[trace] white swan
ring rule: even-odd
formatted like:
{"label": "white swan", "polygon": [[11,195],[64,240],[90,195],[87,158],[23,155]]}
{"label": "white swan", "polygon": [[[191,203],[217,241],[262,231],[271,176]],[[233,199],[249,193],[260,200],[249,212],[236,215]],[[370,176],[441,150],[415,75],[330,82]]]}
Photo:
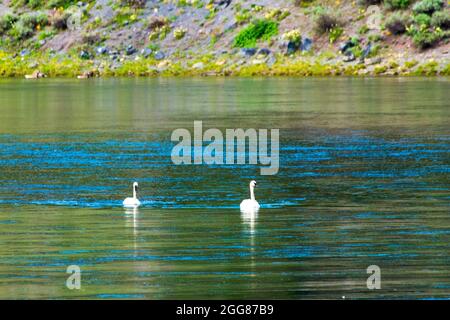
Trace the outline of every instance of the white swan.
{"label": "white swan", "polygon": [[240,205],[240,210],[244,212],[252,212],[259,211],[257,210],[261,207],[255,199],[254,192],[254,188],[256,185],[256,181],[252,180],[250,183],[249,188],[250,186],[250,199],[243,200]]}
{"label": "white swan", "polygon": [[141,205],[141,202],[138,200],[137,195],[138,188],[138,184],[139,183],[135,182],[133,184],[133,196],[131,199],[130,197],[126,198],[123,202],[123,206],[126,207],[137,207]]}

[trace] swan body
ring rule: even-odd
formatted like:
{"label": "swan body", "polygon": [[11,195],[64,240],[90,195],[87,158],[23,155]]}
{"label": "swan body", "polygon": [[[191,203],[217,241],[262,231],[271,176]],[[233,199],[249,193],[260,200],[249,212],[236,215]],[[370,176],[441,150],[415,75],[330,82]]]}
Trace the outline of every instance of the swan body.
{"label": "swan body", "polygon": [[133,197],[129,197],[124,200],[123,202],[123,206],[126,207],[137,207],[141,205],[141,203],[137,197],[138,185],[137,181],[136,183],[135,181],[133,184]]}
{"label": "swan body", "polygon": [[259,204],[256,200],[254,194],[254,189],[256,185],[256,181],[252,180],[249,185],[250,189],[250,199],[243,200],[240,205],[240,210],[244,212],[254,212],[259,210],[260,206]]}

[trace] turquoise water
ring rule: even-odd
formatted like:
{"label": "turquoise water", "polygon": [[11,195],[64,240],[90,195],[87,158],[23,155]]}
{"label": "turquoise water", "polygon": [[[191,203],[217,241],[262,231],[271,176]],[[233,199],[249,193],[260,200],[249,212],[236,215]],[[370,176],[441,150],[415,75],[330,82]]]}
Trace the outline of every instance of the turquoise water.
{"label": "turquoise water", "polygon": [[[0,294],[0,298],[93,298],[97,299],[280,298],[294,299],[315,298],[347,299],[374,298],[450,298],[449,198],[450,146],[448,79],[350,79],[135,79],[82,81],[64,80],[26,81],[0,80]],[[280,170],[276,176],[260,176],[260,165],[174,165],[169,155],[175,143],[170,141],[171,132],[179,127],[193,130],[193,120],[203,120],[203,128],[280,128]],[[258,181],[256,196],[262,207],[256,217],[239,213],[239,202],[248,196],[248,183],[252,178]],[[142,206],[135,212],[121,208],[121,201],[130,194],[132,181],[139,181]],[[82,271],[81,290],[70,290],[65,286],[67,266],[79,265]],[[368,290],[366,268],[374,263],[382,269],[382,290]]]}

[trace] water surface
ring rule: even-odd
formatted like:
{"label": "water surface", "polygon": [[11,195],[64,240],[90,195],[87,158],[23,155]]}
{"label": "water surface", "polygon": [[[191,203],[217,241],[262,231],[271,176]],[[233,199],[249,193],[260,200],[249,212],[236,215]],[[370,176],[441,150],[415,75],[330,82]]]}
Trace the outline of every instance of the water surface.
{"label": "water surface", "polygon": [[[449,80],[436,78],[380,79],[127,79],[82,81],[64,80],[27,81],[0,80],[0,298],[95,298],[165,299],[210,298],[342,299],[400,298],[429,299],[450,299],[450,210],[450,137]],[[260,165],[206,165],[174,166],[170,160],[172,130],[179,128],[193,129],[193,120],[203,120],[203,128],[280,128],[280,172],[274,176],[260,176]],[[249,179],[258,180],[256,195],[262,208],[256,217],[239,213],[239,202],[248,196]],[[131,192],[131,182],[140,182],[143,206],[136,211],[123,209],[120,202]],[[80,265],[82,272],[82,290],[68,290],[65,285],[68,265]],[[366,267],[377,264],[382,270],[382,290],[368,290]]]}

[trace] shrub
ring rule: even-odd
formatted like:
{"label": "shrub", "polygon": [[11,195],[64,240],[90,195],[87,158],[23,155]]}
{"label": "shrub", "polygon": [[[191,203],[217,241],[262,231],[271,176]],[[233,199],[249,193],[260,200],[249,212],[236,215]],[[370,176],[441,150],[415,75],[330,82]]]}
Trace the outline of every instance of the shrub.
{"label": "shrub", "polygon": [[48,24],[48,18],[46,14],[42,12],[36,11],[38,12],[27,13],[23,14],[14,24],[9,32],[11,36],[17,40],[22,40],[32,36],[36,28],[44,26]]}
{"label": "shrub", "polygon": [[71,14],[62,10],[55,10],[51,12],[50,19],[50,24],[56,29],[62,30],[67,29],[68,25],[67,24],[69,17],[70,19]]}
{"label": "shrub", "polygon": [[37,26],[44,26],[48,24],[48,15],[42,12],[33,12],[31,13],[26,13],[21,16],[19,21],[21,21],[24,25],[33,29]]}
{"label": "shrub", "polygon": [[46,7],[51,9],[56,8],[68,8],[69,6],[77,4],[78,1],[76,0],[51,0],[47,2]]}
{"label": "shrub", "polygon": [[418,2],[413,6],[413,10],[415,14],[423,13],[431,15],[433,12],[438,11],[444,6],[444,2],[441,0],[423,0],[419,2]]}
{"label": "shrub", "polygon": [[126,6],[130,6],[134,8],[144,8],[146,3],[146,0],[122,0],[122,4]]}
{"label": "shrub", "polygon": [[414,17],[414,22],[420,26],[424,26],[428,27],[431,23],[431,17],[426,14],[422,13],[415,16]]}
{"label": "shrub", "polygon": [[42,7],[45,3],[45,1],[43,0],[12,0],[10,4],[11,4],[12,7],[17,8],[28,6],[30,8],[34,9]]}
{"label": "shrub", "polygon": [[327,13],[320,13],[316,19],[314,28],[317,34],[321,35],[322,34],[330,32],[331,30],[342,26],[342,22],[334,15]]}
{"label": "shrub", "polygon": [[15,23],[13,27],[9,32],[10,35],[16,40],[22,40],[32,36],[33,34],[33,29],[25,24],[22,20],[20,20]]}
{"label": "shrub", "polygon": [[148,40],[157,40],[157,39],[161,40],[165,39],[168,34],[170,33],[171,29],[169,25],[162,25],[164,26],[154,28],[150,33],[148,38],[150,39]]}
{"label": "shrub", "polygon": [[265,14],[265,18],[270,20],[275,19],[279,21],[280,21],[287,17],[290,13],[290,12],[286,10],[276,9],[272,9]]}
{"label": "shrub", "polygon": [[251,17],[251,12],[248,10],[244,10],[241,12],[236,13],[235,18],[237,23],[242,24],[247,22],[250,21]]}
{"label": "shrub", "polygon": [[343,33],[344,32],[343,28],[339,27],[333,27],[329,32],[329,41],[330,43],[334,43]]}
{"label": "shrub", "polygon": [[434,13],[431,20],[431,25],[435,27],[438,27],[444,29],[449,29],[450,27],[450,13],[447,11],[438,11]]}
{"label": "shrub", "polygon": [[366,6],[378,4],[382,2],[382,0],[360,0],[358,1],[360,5],[364,5]]}
{"label": "shrub", "polygon": [[276,22],[268,20],[257,20],[249,25],[249,26],[241,30],[235,38],[233,46],[241,48],[251,48],[256,46],[257,40],[268,40],[274,35],[278,34],[278,25]]}
{"label": "shrub", "polygon": [[13,25],[18,19],[19,18],[15,15],[10,13],[6,13],[6,14],[0,17],[0,34],[2,34],[9,30],[13,27]]}
{"label": "shrub", "polygon": [[42,6],[45,2],[41,0],[28,0],[28,5],[32,8],[38,8]]}
{"label": "shrub", "polygon": [[300,7],[307,7],[313,3],[315,1],[313,0],[294,0],[294,5]]}
{"label": "shrub", "polygon": [[164,17],[151,17],[148,24],[148,28],[152,30],[156,29],[161,28],[169,23],[168,19]]}
{"label": "shrub", "polygon": [[385,26],[391,33],[396,35],[405,33],[406,29],[410,22],[410,19],[408,15],[394,13],[386,20],[385,25]]}
{"label": "shrub", "polygon": [[183,38],[185,35],[187,31],[185,28],[181,27],[177,28],[175,28],[173,33],[174,37],[174,38],[178,40]]}
{"label": "shrub", "polygon": [[384,2],[387,8],[391,10],[404,9],[406,9],[410,4],[410,0],[385,0]]}
{"label": "shrub", "polygon": [[300,40],[302,39],[300,30],[296,29],[291,30],[283,34],[282,38],[287,41],[290,41],[298,44],[302,41]]}
{"label": "shrub", "polygon": [[438,43],[440,39],[440,35],[437,33],[426,30],[425,31],[421,31],[416,33],[413,37],[413,41],[415,45],[421,49],[426,49],[434,46]]}

